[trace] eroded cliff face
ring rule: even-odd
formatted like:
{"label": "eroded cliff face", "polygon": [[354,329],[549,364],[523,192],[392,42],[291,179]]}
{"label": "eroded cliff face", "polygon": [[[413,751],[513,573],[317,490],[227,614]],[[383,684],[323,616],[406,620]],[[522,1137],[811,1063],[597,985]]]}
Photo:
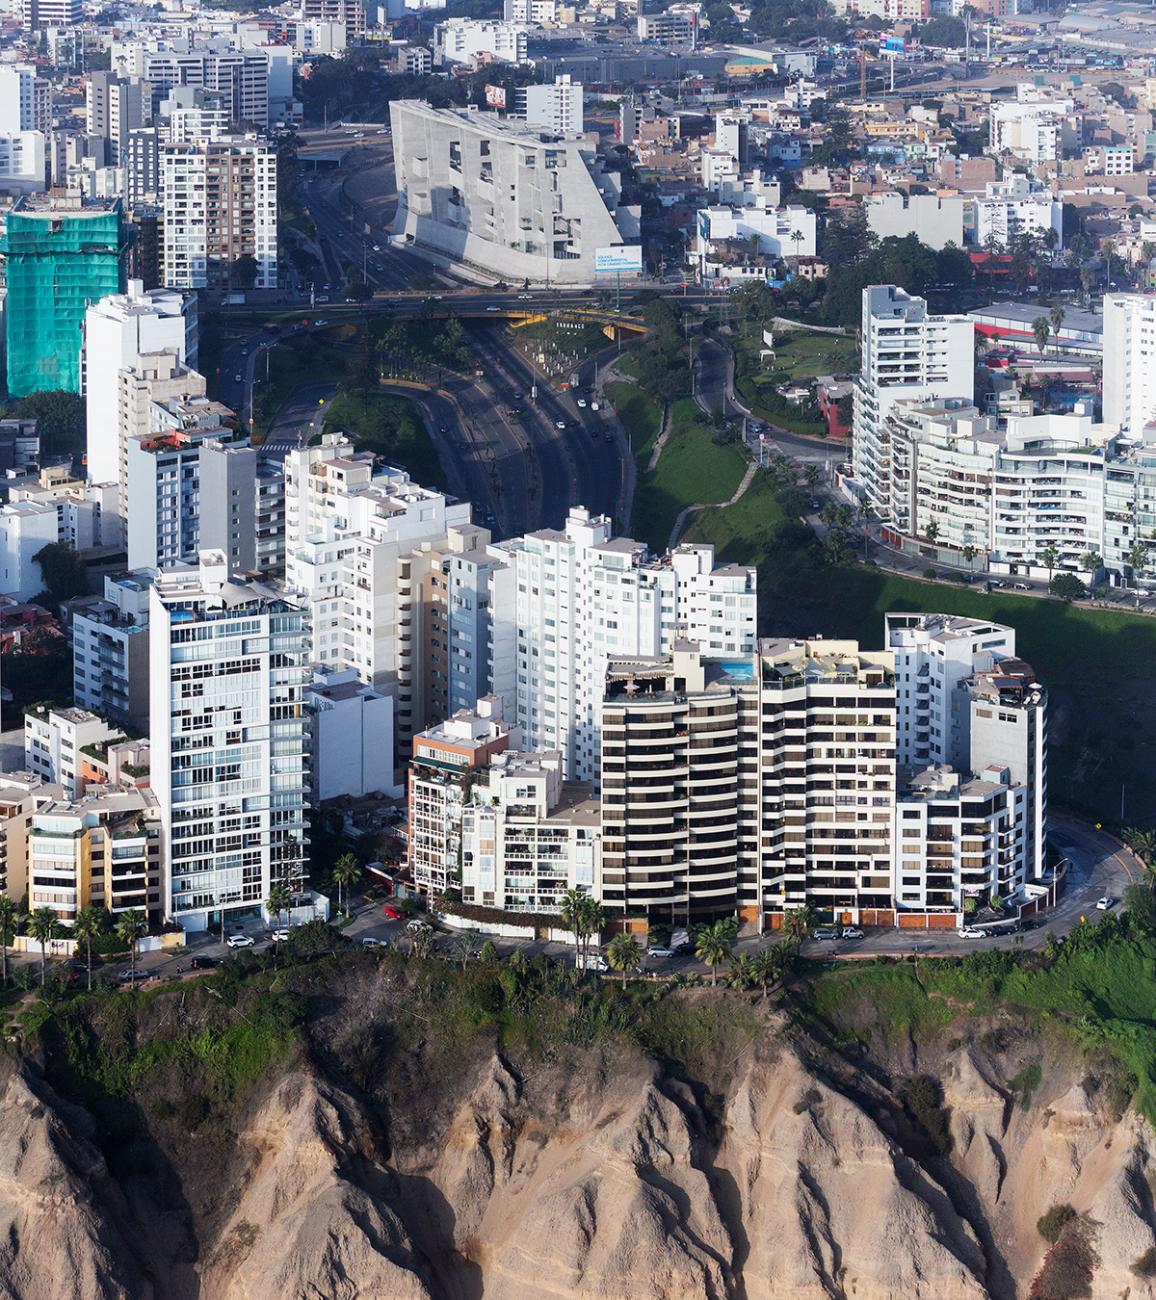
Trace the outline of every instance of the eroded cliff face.
{"label": "eroded cliff face", "polygon": [[520,1071],[494,1051],[440,1084],[439,1121],[418,1127],[406,1118],[411,1096],[394,1095],[388,1113],[314,1062],[298,1062],[267,1083],[214,1155],[183,1168],[176,1148],[163,1153],[184,1208],[148,1196],[123,1172],[86,1111],[62,1101],[27,1062],[10,1065],[0,1081],[0,1293],[29,1300],[198,1297],[208,1300],[387,1297],[391,1300],[697,1300],[977,1300],[1026,1296],[1046,1248],[1034,1224],[1051,1204],[1067,1202],[1089,1219],[1098,1261],[1091,1294],[1097,1300],[1156,1296],[1131,1265],[1156,1242],[1152,1197],[1153,1135],[1132,1113],[1111,1118],[1084,1084],[1051,1067],[1028,1107],[1018,1101],[995,1059],[968,1042],[955,1045],[935,1062],[950,1120],[951,1155],[940,1157],[920,1142],[886,1078],[866,1067],[817,1068],[767,1020],[767,1035],[727,1065],[717,1089],[680,1082],[637,1054],[589,1054]]}

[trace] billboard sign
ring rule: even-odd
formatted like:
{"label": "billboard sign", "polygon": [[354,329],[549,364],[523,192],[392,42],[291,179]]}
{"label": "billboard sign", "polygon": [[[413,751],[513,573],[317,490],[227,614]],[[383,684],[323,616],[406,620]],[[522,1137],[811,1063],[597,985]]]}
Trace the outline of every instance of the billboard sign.
{"label": "billboard sign", "polygon": [[506,109],[506,91],[504,87],[490,84],[486,84],[485,89],[485,100],[488,107],[499,109]]}
{"label": "billboard sign", "polygon": [[640,244],[596,249],[595,258],[595,272],[600,273],[640,273],[642,269],[642,252]]}
{"label": "billboard sign", "polygon": [[879,49],[879,55],[886,57],[895,57],[905,55],[905,41],[903,37],[888,36],[880,38]]}

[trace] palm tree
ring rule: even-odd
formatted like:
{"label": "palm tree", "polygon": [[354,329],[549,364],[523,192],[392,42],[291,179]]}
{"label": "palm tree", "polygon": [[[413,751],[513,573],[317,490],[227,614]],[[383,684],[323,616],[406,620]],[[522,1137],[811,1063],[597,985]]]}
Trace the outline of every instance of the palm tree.
{"label": "palm tree", "polygon": [[560,918],[564,927],[574,934],[576,965],[582,966],[582,951],[584,935],[582,931],[582,906],[586,895],[577,888],[568,890],[561,896],[559,906]]}
{"label": "palm tree", "polygon": [[1047,568],[1049,585],[1052,579],[1054,569],[1059,559],[1059,553],[1057,548],[1053,545],[1049,544],[1041,552],[1039,556],[1039,562]]}
{"label": "palm tree", "polygon": [[758,965],[758,957],[750,954],[741,954],[734,959],[728,980],[730,987],[741,990],[748,990],[759,982]]}
{"label": "palm tree", "polygon": [[140,909],[130,909],[119,916],[116,929],[119,939],[128,946],[130,953],[130,970],[135,981],[137,951],[137,944],[140,938],[147,934],[148,924],[146,915]]}
{"label": "palm tree", "polygon": [[798,248],[804,237],[803,233],[797,229],[796,229],[791,232],[790,238],[795,246],[795,254],[797,260],[798,258]]}
{"label": "palm tree", "polygon": [[938,522],[933,519],[928,524],[925,530],[925,535],[930,542],[935,542],[939,535],[939,527]]}
{"label": "palm tree", "polygon": [[821,475],[818,465],[813,462],[808,462],[804,468],[804,479],[808,486],[815,487],[819,482]]}
{"label": "palm tree", "polygon": [[605,914],[602,906],[592,895],[584,895],[579,909],[584,935],[585,947],[587,958],[589,954],[590,941],[595,935],[599,935],[605,923]]}
{"label": "palm tree", "polygon": [[8,979],[8,950],[19,916],[19,908],[15,901],[6,895],[2,895],[0,899],[0,970],[2,970],[2,984],[6,987]]}
{"label": "palm tree", "polygon": [[[271,883],[264,905],[266,912],[274,916],[276,921],[276,929],[280,929],[281,915],[291,907],[291,895],[287,886],[282,881],[276,881]],[[278,944],[275,933],[273,945],[273,960],[276,965],[277,959]]]}
{"label": "palm tree", "polygon": [[55,937],[58,931],[58,917],[51,907],[41,907],[34,910],[29,917],[28,926],[28,934],[40,944],[40,981],[43,988],[46,978],[46,951],[48,943]]}
{"label": "palm tree", "polygon": [[695,953],[698,958],[711,968],[711,986],[715,988],[717,981],[717,967],[731,960],[734,938],[733,926],[729,921],[721,920],[699,930],[695,943]]}
{"label": "palm tree", "polygon": [[625,932],[619,932],[613,936],[606,950],[606,960],[611,968],[622,973],[622,987],[625,992],[627,973],[637,967],[641,956],[640,946],[633,936]]}
{"label": "palm tree", "polygon": [[1051,332],[1051,325],[1048,317],[1041,315],[1032,322],[1032,332],[1042,359],[1046,351],[1047,345]]}
{"label": "palm tree", "polygon": [[362,867],[353,853],[345,853],[338,858],[333,867],[331,873],[332,880],[338,886],[338,910],[347,912],[347,907],[343,901],[347,896],[347,890],[357,883],[362,873]]}
{"label": "palm tree", "polygon": [[789,947],[798,948],[810,932],[812,919],[810,909],[805,907],[787,909],[784,913],[782,923],[782,930]]}
{"label": "palm tree", "polygon": [[1129,848],[1148,865],[1151,866],[1152,860],[1156,855],[1156,832],[1135,827],[1129,827],[1124,830],[1122,837]]}
{"label": "palm tree", "polygon": [[1101,564],[1101,556],[1093,549],[1089,549],[1081,558],[1081,568],[1087,572],[1094,573],[1098,570]]}
{"label": "palm tree", "polygon": [[1049,311],[1049,317],[1052,333],[1058,336],[1063,324],[1065,317],[1065,307],[1061,304],[1054,304]]}
{"label": "palm tree", "polygon": [[1127,554],[1127,561],[1133,572],[1135,578],[1148,562],[1148,547],[1137,538],[1130,548]]}
{"label": "palm tree", "polygon": [[786,950],[782,945],[761,949],[754,957],[754,972],[756,980],[762,987],[762,999],[766,999],[769,985],[780,977],[785,963]]}
{"label": "palm tree", "polygon": [[77,942],[84,944],[86,953],[87,991],[92,992],[92,942],[102,933],[106,914],[102,909],[90,905],[81,909],[77,914],[73,924],[73,935]]}

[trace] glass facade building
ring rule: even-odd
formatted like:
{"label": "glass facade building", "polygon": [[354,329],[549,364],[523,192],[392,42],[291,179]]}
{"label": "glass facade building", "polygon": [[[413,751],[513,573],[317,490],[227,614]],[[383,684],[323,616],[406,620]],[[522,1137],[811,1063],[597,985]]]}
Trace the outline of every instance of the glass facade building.
{"label": "glass facade building", "polygon": [[87,305],[123,289],[124,228],[119,200],[82,203],[79,199],[25,198],[10,212],[0,249],[5,254],[7,283],[6,318],[7,381],[9,396],[18,397],[34,392],[61,389],[79,393],[82,331]]}

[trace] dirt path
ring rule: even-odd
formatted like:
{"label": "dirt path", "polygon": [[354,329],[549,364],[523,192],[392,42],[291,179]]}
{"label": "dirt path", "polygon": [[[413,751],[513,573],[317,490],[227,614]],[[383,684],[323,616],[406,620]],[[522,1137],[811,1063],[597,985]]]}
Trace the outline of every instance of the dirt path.
{"label": "dirt path", "polygon": [[759,467],[753,460],[748,465],[740,483],[729,500],[722,502],[696,503],[685,507],[678,515],[672,529],[668,543],[668,549],[674,549],[690,515],[704,509],[714,507],[725,507],[736,504],[747,491]]}

